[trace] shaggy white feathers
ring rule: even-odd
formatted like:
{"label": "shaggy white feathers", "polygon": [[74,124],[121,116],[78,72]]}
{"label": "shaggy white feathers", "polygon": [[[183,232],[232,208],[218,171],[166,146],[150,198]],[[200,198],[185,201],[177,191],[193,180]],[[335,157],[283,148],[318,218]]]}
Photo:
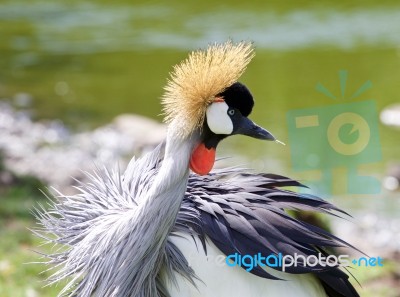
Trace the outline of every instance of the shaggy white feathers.
{"label": "shaggy white feathers", "polygon": [[254,55],[252,44],[249,42],[242,42],[235,44],[230,41],[222,44],[216,44],[210,45],[207,49],[192,52],[187,59],[176,65],[171,73],[162,98],[163,108],[165,116],[165,122],[173,126],[176,136],[186,138],[197,128],[201,129],[203,123],[207,108],[213,101],[216,95],[220,93],[237,81],[244,71]]}

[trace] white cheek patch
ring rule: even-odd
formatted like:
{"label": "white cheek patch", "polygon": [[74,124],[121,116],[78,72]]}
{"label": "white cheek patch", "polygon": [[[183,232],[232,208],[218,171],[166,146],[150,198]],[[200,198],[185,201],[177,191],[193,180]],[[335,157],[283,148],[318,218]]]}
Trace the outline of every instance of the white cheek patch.
{"label": "white cheek patch", "polygon": [[218,134],[231,134],[233,131],[233,124],[231,119],[227,113],[229,106],[224,102],[213,102],[207,109],[206,114],[207,122],[208,126],[213,133]]}

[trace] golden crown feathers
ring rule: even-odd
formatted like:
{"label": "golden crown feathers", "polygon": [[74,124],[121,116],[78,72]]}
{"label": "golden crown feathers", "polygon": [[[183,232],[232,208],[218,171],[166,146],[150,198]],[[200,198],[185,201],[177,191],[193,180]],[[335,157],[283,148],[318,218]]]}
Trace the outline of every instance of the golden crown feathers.
{"label": "golden crown feathers", "polygon": [[166,90],[162,98],[163,109],[166,123],[178,125],[177,130],[178,136],[187,137],[196,129],[201,129],[204,119],[207,107],[213,102],[216,96],[237,81],[244,71],[254,55],[252,43],[248,42],[240,42],[235,44],[229,41],[222,44],[214,44],[210,45],[204,50],[192,51],[187,58],[179,64],[174,66],[164,90]]}

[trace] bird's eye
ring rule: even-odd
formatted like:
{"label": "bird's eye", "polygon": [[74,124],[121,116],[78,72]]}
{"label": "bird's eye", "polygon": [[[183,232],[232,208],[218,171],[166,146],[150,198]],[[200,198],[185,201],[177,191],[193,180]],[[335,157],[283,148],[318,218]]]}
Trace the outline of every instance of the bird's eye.
{"label": "bird's eye", "polygon": [[233,116],[235,114],[235,110],[234,109],[230,109],[229,111],[228,109],[228,115]]}

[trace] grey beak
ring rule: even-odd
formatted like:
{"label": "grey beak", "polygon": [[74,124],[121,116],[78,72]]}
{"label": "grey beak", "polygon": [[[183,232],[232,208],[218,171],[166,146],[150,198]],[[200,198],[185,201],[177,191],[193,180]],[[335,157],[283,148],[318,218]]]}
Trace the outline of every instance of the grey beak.
{"label": "grey beak", "polygon": [[246,117],[243,116],[240,120],[237,127],[236,131],[232,134],[240,134],[263,140],[270,140],[275,141],[276,139],[270,132],[259,126],[252,121]]}

